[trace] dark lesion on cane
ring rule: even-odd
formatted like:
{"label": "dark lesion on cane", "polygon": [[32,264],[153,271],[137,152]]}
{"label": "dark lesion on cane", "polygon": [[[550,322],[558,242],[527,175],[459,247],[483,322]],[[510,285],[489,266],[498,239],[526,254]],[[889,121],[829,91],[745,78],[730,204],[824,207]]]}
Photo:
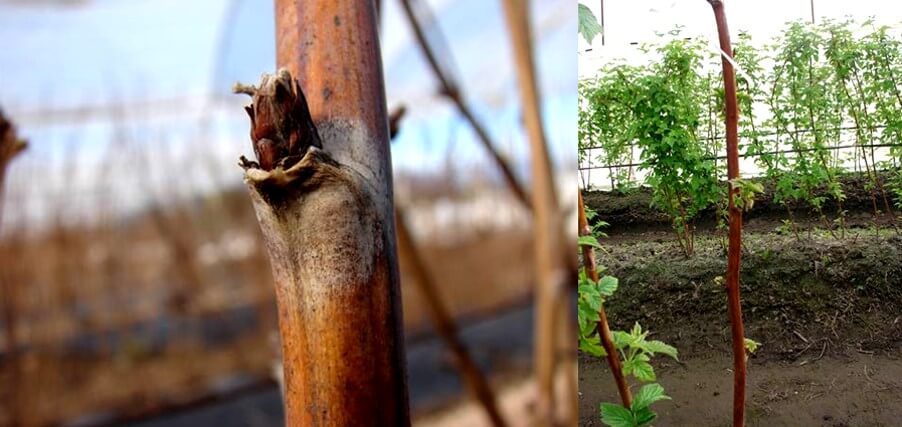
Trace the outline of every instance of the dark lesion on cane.
{"label": "dark lesion on cane", "polygon": [[267,172],[277,168],[288,169],[300,161],[311,147],[322,148],[322,141],[311,116],[307,101],[298,81],[286,69],[281,69],[275,74],[264,74],[258,86],[236,83],[233,88],[234,92],[251,96],[253,102],[244,108],[250,118],[251,124],[250,134],[256,159],[252,161],[243,156],[239,160],[239,165],[246,170],[251,169],[261,169]]}

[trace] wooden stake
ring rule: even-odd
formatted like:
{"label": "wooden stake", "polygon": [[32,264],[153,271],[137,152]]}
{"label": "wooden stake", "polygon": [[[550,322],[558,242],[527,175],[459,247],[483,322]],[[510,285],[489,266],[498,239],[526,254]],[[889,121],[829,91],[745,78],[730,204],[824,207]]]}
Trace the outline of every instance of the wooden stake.
{"label": "wooden stake", "polygon": [[560,251],[562,231],[551,166],[542,123],[540,102],[533,63],[527,4],[520,0],[503,0],[503,4],[512,44],[526,128],[531,151],[532,193],[532,205],[534,213],[535,265],[537,277],[535,343],[535,369],[538,388],[537,415],[540,425],[553,425],[555,404],[554,394],[555,348],[554,330],[555,316],[567,301],[561,288],[562,269]]}

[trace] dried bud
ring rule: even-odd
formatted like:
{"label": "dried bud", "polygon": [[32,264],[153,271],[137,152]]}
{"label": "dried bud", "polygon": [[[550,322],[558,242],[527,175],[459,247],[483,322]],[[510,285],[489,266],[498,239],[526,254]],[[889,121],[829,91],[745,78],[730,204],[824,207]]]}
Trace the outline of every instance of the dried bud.
{"label": "dried bud", "polygon": [[247,163],[246,167],[257,167],[269,171],[276,167],[288,168],[302,158],[309,147],[322,148],[322,143],[312,119],[306,99],[298,83],[287,70],[281,69],[276,75],[264,74],[258,87],[247,85],[235,84],[234,92],[247,94],[252,97],[252,104],[244,108],[252,120],[250,134],[258,164]]}

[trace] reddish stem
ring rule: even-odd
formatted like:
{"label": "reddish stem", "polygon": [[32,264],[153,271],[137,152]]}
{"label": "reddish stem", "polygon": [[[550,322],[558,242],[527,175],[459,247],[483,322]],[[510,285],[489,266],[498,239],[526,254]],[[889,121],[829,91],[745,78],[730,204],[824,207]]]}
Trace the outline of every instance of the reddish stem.
{"label": "reddish stem", "polygon": [[[728,298],[728,308],[731,325],[734,371],[733,427],[744,427],[746,367],[745,356],[744,335],[739,288],[741,244],[742,212],[734,203],[739,190],[731,185],[729,197],[729,243],[726,282]],[[726,58],[722,58],[726,112],[726,132],[728,176],[731,181],[739,177],[738,145],[738,111],[734,68]],[[719,0],[708,0],[712,7],[715,17],[721,50],[732,59],[733,55],[723,2]]]}
{"label": "reddish stem", "polygon": [[[607,354],[608,363],[614,377],[622,401],[625,407],[629,408],[631,405],[631,394],[627,383],[622,371],[620,360],[616,349],[613,342],[613,337],[610,330],[603,305],[599,308],[599,315],[598,330],[602,344]],[[597,282],[600,279],[597,271],[594,249],[590,246],[582,246],[583,263],[587,276],[592,280]],[[591,235],[591,230],[586,217],[583,199],[581,191],[578,191],[578,211],[579,235],[584,236]]]}
{"label": "reddish stem", "polygon": [[[310,150],[296,165],[304,176],[273,185],[263,181],[247,181],[274,271],[285,379],[285,414],[287,426],[410,425],[401,300],[397,262],[388,123],[375,2],[345,1],[275,0],[275,18],[277,65],[296,77],[305,94],[311,118],[322,138],[323,150]],[[301,117],[284,117],[302,123]]]}

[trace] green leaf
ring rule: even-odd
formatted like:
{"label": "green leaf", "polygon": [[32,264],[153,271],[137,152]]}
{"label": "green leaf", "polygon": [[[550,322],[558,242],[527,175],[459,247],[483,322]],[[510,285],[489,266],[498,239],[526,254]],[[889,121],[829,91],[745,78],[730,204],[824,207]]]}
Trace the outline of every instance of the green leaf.
{"label": "green leaf", "polygon": [[610,276],[603,276],[598,283],[598,292],[605,296],[611,296],[617,290],[619,282],[617,278]]}
{"label": "green leaf", "polygon": [[642,334],[642,329],[639,323],[637,322],[636,322],[633,327],[630,333],[631,336],[635,339],[639,338]]}
{"label": "green leaf", "polygon": [[656,380],[656,376],[653,367],[648,361],[637,359],[629,360],[624,363],[624,374],[627,374],[627,366],[629,366],[630,373],[636,378],[642,382],[651,382]]}
{"label": "green leaf", "polygon": [[665,343],[661,341],[656,340],[646,341],[647,342],[642,343],[642,349],[648,352],[656,354],[663,354],[668,356],[678,361],[678,352],[676,348]]}
{"label": "green leaf", "polygon": [[598,357],[604,357],[608,355],[600,342],[600,338],[598,335],[588,338],[580,337],[579,342],[579,349],[584,352],[591,355]]}
{"label": "green leaf", "polygon": [[649,425],[652,421],[656,419],[657,414],[652,411],[646,407],[634,412],[634,417],[636,422],[636,426],[644,426]]}
{"label": "green leaf", "polygon": [[594,236],[589,235],[585,236],[578,236],[578,245],[583,246],[589,246],[601,249],[601,245]]}
{"label": "green leaf", "polygon": [[600,407],[602,422],[611,427],[636,427],[637,425],[636,421],[631,411],[621,405],[610,403],[602,403]]}
{"label": "green leaf", "polygon": [[603,299],[599,288],[590,282],[580,284],[578,291],[580,299],[586,302],[592,309],[596,311],[600,310]]}
{"label": "green leaf", "polygon": [[593,309],[589,304],[581,300],[578,306],[578,320],[582,330],[582,325],[590,325],[594,324],[600,320],[599,314],[597,310]]}
{"label": "green leaf", "polygon": [[744,346],[746,350],[750,353],[754,353],[758,348],[761,344],[758,342],[748,338],[744,338]]}
{"label": "green leaf", "polygon": [[586,6],[582,4],[578,4],[578,34],[582,35],[587,42],[591,44],[594,38],[604,30],[590,9]]}
{"label": "green leaf", "polygon": [[629,334],[625,332],[621,331],[614,331],[612,332],[615,348],[619,349],[623,349],[628,347],[634,342],[633,337]]}
{"label": "green leaf", "polygon": [[635,413],[642,409],[647,408],[653,403],[662,400],[670,400],[671,398],[664,393],[664,388],[660,385],[656,383],[652,383],[643,386],[638,393],[634,396],[631,407],[632,411]]}
{"label": "green leaf", "polygon": [[635,368],[635,361],[630,359],[626,359],[628,360],[624,360],[622,366],[621,365],[622,372],[625,377],[631,375],[632,375],[633,372]]}
{"label": "green leaf", "polygon": [[596,322],[587,321],[583,322],[580,318],[580,337],[587,337],[591,335],[595,332],[597,324]]}

